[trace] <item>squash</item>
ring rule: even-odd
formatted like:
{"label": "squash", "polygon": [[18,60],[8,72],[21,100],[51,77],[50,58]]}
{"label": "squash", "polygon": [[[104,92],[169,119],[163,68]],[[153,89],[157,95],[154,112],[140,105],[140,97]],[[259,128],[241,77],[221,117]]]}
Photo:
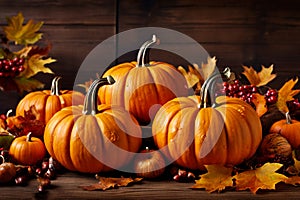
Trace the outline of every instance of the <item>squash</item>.
{"label": "squash", "polygon": [[241,163],[254,155],[262,139],[262,129],[259,117],[251,106],[238,98],[233,98],[221,96],[217,98],[215,97],[214,88],[221,77],[216,71],[206,80],[201,89],[201,96],[179,97],[172,100],[163,105],[159,110],[153,121],[152,128],[153,139],[156,145],[163,154],[168,158],[169,162],[174,162],[183,167],[194,170],[205,170],[204,165],[210,165],[215,164],[227,166],[233,166]]}
{"label": "squash", "polygon": [[278,133],[287,139],[287,140],[291,145],[293,149],[298,149],[300,146],[300,121],[293,119],[292,120],[288,112],[286,114],[286,119],[279,120],[272,125],[269,131],[271,133]]}
{"label": "squash", "polygon": [[104,104],[98,105],[97,102],[98,98],[97,96],[99,88],[106,84],[113,84],[113,79],[110,75],[109,77],[98,79],[93,82],[88,91],[84,101],[84,105],[66,107],[55,114],[46,125],[44,135],[44,142],[50,155],[64,167],[72,171],[76,171],[86,173],[96,173],[106,171],[110,171],[114,169],[119,169],[129,163],[133,157],[134,153],[138,152],[142,143],[141,135],[142,131],[135,118],[127,111],[121,107]]}
{"label": "squash", "polygon": [[16,162],[17,163],[24,165],[34,165],[42,161],[46,154],[46,149],[44,144],[39,138],[33,137],[31,136],[31,132],[27,134],[28,135],[18,137],[14,139],[10,147],[9,152],[10,157],[11,156],[12,160]]}
{"label": "squash", "polygon": [[171,64],[164,62],[158,62],[154,61],[148,62],[146,60],[147,56],[146,55],[149,46],[158,42],[155,34],[151,40],[145,42],[141,47],[138,53],[137,61],[122,63],[112,67],[105,72],[101,77],[113,76],[116,81],[116,84],[103,86],[99,91],[99,98],[101,103],[108,104],[119,105],[123,107],[135,116],[135,117],[141,125],[148,125],[154,117],[159,107],[168,101],[176,97],[188,95],[187,83],[183,75]]}
{"label": "squash", "polygon": [[16,168],[14,164],[9,162],[5,162],[5,160],[3,156],[1,154],[0,156],[2,160],[2,164],[0,166],[0,183],[7,183],[11,181],[16,175]]}
{"label": "squash", "polygon": [[82,104],[84,99],[84,95],[78,91],[68,90],[59,90],[58,86],[58,82],[62,77],[55,77],[52,82],[51,89],[49,90],[36,91],[28,93],[18,104],[16,110],[16,115],[25,116],[24,112],[30,110],[30,106],[34,106],[39,114],[37,117],[37,120],[47,123],[49,120],[56,112],[65,107]]}

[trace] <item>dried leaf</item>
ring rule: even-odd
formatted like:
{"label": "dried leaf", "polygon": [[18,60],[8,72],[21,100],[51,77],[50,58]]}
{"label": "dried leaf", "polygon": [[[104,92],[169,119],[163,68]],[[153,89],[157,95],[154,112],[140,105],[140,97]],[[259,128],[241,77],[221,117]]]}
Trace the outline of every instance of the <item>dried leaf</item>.
{"label": "dried leaf", "polygon": [[51,69],[47,67],[44,66],[47,64],[49,64],[55,62],[56,60],[51,58],[43,59],[43,56],[38,54],[34,54],[36,55],[31,56],[27,62],[25,64],[25,71],[18,75],[24,77],[29,78],[35,75],[40,72],[47,73],[53,73]]}
{"label": "dried leaf", "polygon": [[280,182],[285,182],[287,179],[286,175],[280,174],[275,172],[284,165],[277,163],[265,163],[262,167],[240,173],[234,176],[234,178],[236,181],[236,189],[239,190],[245,190],[250,189],[251,192],[255,194],[260,189],[267,189],[271,190],[271,189],[275,190],[275,185]]}
{"label": "dried leaf", "polygon": [[44,84],[36,79],[32,78],[26,79],[28,78],[21,77],[17,77],[15,78],[14,79],[14,80],[18,87],[20,93],[23,93],[25,91],[29,92],[35,89],[42,89],[44,86]]}
{"label": "dried leaf", "polygon": [[252,67],[243,66],[244,70],[245,71],[241,73],[244,74],[250,83],[251,84],[257,86],[257,87],[266,85],[267,84],[271,81],[276,77],[276,74],[272,74],[273,69],[273,65],[272,65],[268,68],[267,68],[263,66],[260,72],[256,72]]}
{"label": "dried leaf", "polygon": [[196,71],[193,67],[189,66],[188,67],[189,70],[187,71],[181,66],[179,66],[178,69],[182,74],[185,78],[188,84],[188,87],[191,88],[199,82],[199,76],[196,75],[200,73]]}
{"label": "dried leaf", "polygon": [[216,67],[216,61],[217,63],[216,57],[211,58],[209,57],[208,56],[207,63],[202,63],[202,67],[201,68],[200,73],[202,76],[205,81],[214,71]]}
{"label": "dried leaf", "polygon": [[286,102],[294,100],[294,96],[298,94],[300,91],[300,89],[294,90],[293,89],[298,80],[298,78],[297,78],[294,80],[292,79],[286,82],[285,83],[280,89],[278,92],[278,99],[276,103],[277,108],[281,111],[285,113],[289,112],[288,106],[287,106]]}
{"label": "dried leaf", "polygon": [[252,93],[252,98],[251,100],[254,105],[255,105],[255,109],[258,116],[260,117],[265,114],[268,110],[265,97],[262,95],[258,93],[254,93],[253,95]]}
{"label": "dried leaf", "polygon": [[294,150],[292,153],[292,157],[294,161],[294,164],[288,167],[286,170],[290,175],[300,175],[300,161],[298,160],[297,160],[296,156],[296,152],[294,152],[298,150]]}
{"label": "dried leaf", "polygon": [[33,44],[35,43],[42,38],[42,33],[36,33],[39,31],[43,24],[43,22],[39,22],[35,23],[34,22],[33,20],[29,20],[26,25],[23,25],[24,19],[24,18],[21,12],[19,12],[17,16],[14,16],[10,18],[7,18],[8,25],[3,28],[5,33],[8,40],[13,41],[17,44],[25,45],[29,44]]}
{"label": "dried leaf", "polygon": [[206,174],[200,175],[200,179],[196,180],[196,184],[191,187],[194,189],[200,189],[204,188],[207,192],[211,193],[212,192],[217,191],[219,192],[223,190],[227,187],[229,187],[233,186],[233,182],[231,174],[233,170],[232,168],[227,168],[223,166],[217,165],[207,165],[205,166],[208,172]]}
{"label": "dried leaf", "polygon": [[97,178],[99,181],[98,183],[85,186],[78,186],[81,188],[85,190],[91,191],[98,190],[103,190],[103,191],[108,189],[122,187],[129,186],[127,185],[134,183],[139,182],[143,179],[141,178],[123,178],[125,177],[117,178],[97,177]]}
{"label": "dried leaf", "polygon": [[288,178],[284,181],[287,185],[288,184],[296,186],[300,184],[300,177],[298,176],[293,176]]}

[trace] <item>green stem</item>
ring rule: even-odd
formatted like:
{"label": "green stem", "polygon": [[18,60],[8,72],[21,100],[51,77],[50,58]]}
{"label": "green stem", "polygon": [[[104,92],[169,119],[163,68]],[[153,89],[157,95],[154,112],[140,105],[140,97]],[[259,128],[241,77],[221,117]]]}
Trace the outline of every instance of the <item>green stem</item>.
{"label": "green stem", "polygon": [[52,81],[51,87],[50,94],[53,95],[59,96],[60,95],[60,91],[58,86],[58,82],[61,78],[60,76],[56,76]]}
{"label": "green stem", "polygon": [[159,41],[157,37],[155,36],[157,35],[153,35],[151,40],[146,41],[140,48],[137,56],[137,67],[143,67],[147,65],[148,63],[149,65],[149,58],[148,51],[147,51],[150,46],[156,43],[157,45]]}
{"label": "green stem", "polygon": [[97,110],[98,104],[98,91],[101,86],[106,85],[110,85],[114,83],[115,81],[112,76],[108,76],[108,77],[97,79],[92,83],[88,90],[85,98],[84,101],[83,109],[82,113],[85,115],[91,114],[92,115],[96,115],[98,112],[98,108]]}

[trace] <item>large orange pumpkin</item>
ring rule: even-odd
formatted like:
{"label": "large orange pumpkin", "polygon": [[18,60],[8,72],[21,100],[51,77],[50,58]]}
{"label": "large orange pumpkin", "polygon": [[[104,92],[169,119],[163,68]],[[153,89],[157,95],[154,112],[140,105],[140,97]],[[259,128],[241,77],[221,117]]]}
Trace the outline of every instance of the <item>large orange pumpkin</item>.
{"label": "large orange pumpkin", "polygon": [[134,115],[141,125],[146,125],[150,123],[159,107],[168,101],[176,97],[187,95],[187,84],[185,79],[181,73],[172,65],[164,62],[158,62],[152,61],[145,64],[146,52],[149,46],[156,43],[157,38],[153,36],[152,40],[145,42],[138,53],[137,61],[123,63],[115,66],[107,70],[103,75],[103,77],[111,75],[116,80],[116,84],[104,86],[99,91],[99,98],[101,103],[110,104],[116,104],[123,107]]}
{"label": "large orange pumpkin", "polygon": [[180,97],[172,100],[163,105],[155,117],[152,125],[152,129],[154,141],[157,146],[165,155],[170,161],[174,161],[181,166],[192,169],[204,169],[203,165],[217,164],[227,166],[232,166],[241,163],[254,155],[262,139],[262,127],[258,116],[253,108],[248,104],[238,98],[220,97],[215,100],[213,95],[208,96],[208,89],[214,87],[219,76],[214,74],[204,82],[201,91],[201,98],[196,96],[188,97]]}
{"label": "large orange pumpkin", "polygon": [[39,114],[39,116],[37,116],[37,120],[47,123],[49,120],[56,112],[65,107],[82,104],[84,99],[84,95],[78,91],[68,90],[59,90],[58,86],[58,82],[61,77],[55,77],[52,82],[51,89],[49,90],[35,91],[28,94],[18,103],[16,110],[16,115],[24,116],[24,111],[29,111],[31,106],[35,106],[35,108]]}
{"label": "large orange pumpkin", "polygon": [[97,95],[99,87],[105,84],[112,83],[112,77],[108,77],[97,80],[93,82],[88,91],[83,105],[66,107],[55,114],[46,125],[44,135],[44,141],[49,154],[66,168],[73,171],[77,171],[87,173],[97,173],[103,171],[109,171],[113,169],[118,169],[130,162],[135,152],[139,150],[142,142],[141,135],[141,129],[136,120],[128,111],[121,107],[102,104],[97,107]]}

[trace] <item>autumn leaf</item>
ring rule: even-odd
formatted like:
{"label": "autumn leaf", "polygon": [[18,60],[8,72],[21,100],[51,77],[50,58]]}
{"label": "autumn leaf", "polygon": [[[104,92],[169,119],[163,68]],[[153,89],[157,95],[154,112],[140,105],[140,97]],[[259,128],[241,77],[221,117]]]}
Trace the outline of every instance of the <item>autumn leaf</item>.
{"label": "autumn leaf", "polygon": [[122,187],[129,186],[127,185],[134,183],[139,182],[143,179],[141,178],[123,178],[125,177],[117,178],[98,177],[96,178],[100,181],[97,183],[85,186],[78,186],[81,188],[85,190],[91,191],[98,190],[103,190],[103,191],[108,189]]}
{"label": "autumn leaf", "polygon": [[234,177],[236,184],[236,189],[239,190],[245,190],[250,189],[251,192],[255,194],[260,189],[267,189],[271,190],[271,189],[275,190],[275,185],[280,182],[285,182],[287,179],[286,175],[280,174],[275,172],[284,165],[277,163],[265,163],[264,165],[259,168],[257,168],[254,170],[249,170],[238,174],[234,176]]}
{"label": "autumn leaf", "polygon": [[27,92],[29,92],[35,89],[42,89],[44,86],[44,84],[37,80],[33,78],[29,78],[29,79],[22,77],[18,77],[14,78],[14,80],[18,87],[20,93],[22,93],[26,91]]}
{"label": "autumn leaf", "polygon": [[287,106],[286,102],[294,100],[294,96],[298,94],[300,91],[299,89],[295,90],[293,90],[293,88],[297,82],[298,80],[298,78],[297,78],[294,80],[292,79],[286,82],[285,83],[280,89],[278,92],[278,99],[276,103],[277,108],[281,111],[285,113],[289,112],[288,106]]}
{"label": "autumn leaf", "polygon": [[17,16],[14,16],[10,18],[7,18],[8,25],[3,28],[5,33],[8,40],[13,41],[17,44],[25,45],[29,44],[33,44],[35,43],[42,38],[42,33],[35,33],[39,31],[43,24],[43,22],[38,22],[36,23],[35,24],[33,20],[29,20],[26,25],[23,25],[24,19],[24,18],[21,12],[19,12]]}
{"label": "autumn leaf", "polygon": [[180,72],[185,78],[187,82],[188,86],[188,88],[191,88],[199,82],[199,78],[198,74],[200,75],[198,71],[195,70],[192,66],[188,66],[188,71],[187,71],[181,66],[179,66],[178,69]]}
{"label": "autumn leaf", "polygon": [[256,72],[252,67],[243,66],[244,70],[245,71],[241,73],[244,74],[250,83],[251,84],[257,86],[257,87],[266,85],[267,84],[271,81],[276,77],[276,74],[272,74],[273,70],[273,65],[272,65],[268,68],[262,66],[262,68],[260,72]]}
{"label": "autumn leaf", "polygon": [[200,189],[204,188],[207,192],[211,193],[215,191],[219,192],[223,190],[227,187],[229,187],[233,186],[233,182],[231,174],[233,170],[233,169],[218,165],[206,165],[207,173],[202,175],[200,175],[200,179],[196,180],[196,184],[192,186],[192,189]]}
{"label": "autumn leaf", "polygon": [[56,60],[51,58],[43,59],[43,56],[38,54],[34,54],[36,55],[31,56],[27,62],[25,64],[25,71],[20,74],[19,76],[26,77],[24,78],[29,78],[35,75],[40,72],[47,73],[53,73],[51,69],[47,67],[44,66],[47,64],[49,64],[55,62]]}
{"label": "autumn leaf", "polygon": [[253,95],[252,93],[252,98],[251,100],[254,105],[255,105],[255,109],[258,116],[260,117],[265,114],[268,110],[265,97],[262,95],[258,93],[254,93]]}

